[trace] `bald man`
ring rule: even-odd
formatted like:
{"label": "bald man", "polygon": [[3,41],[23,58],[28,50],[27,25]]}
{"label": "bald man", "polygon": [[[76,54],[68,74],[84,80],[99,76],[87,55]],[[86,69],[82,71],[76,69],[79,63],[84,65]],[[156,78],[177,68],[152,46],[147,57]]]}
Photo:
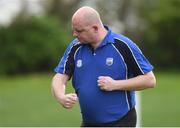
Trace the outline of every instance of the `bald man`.
{"label": "bald man", "polygon": [[[94,126],[92,127],[100,126],[109,127],[113,126],[118,127],[136,127],[135,92],[136,91],[154,87],[156,82],[155,77],[152,71],[153,67],[145,57],[135,43],[128,38],[120,34],[115,33],[108,27],[103,25],[98,12],[93,8],[85,6],[77,10],[72,17],[72,27],[74,39],[67,48],[59,63],[55,69],[56,73],[52,81],[52,87],[53,93],[58,102],[65,108],[69,109],[72,108],[78,99],[82,114],[82,126]],[[65,90],[67,82],[72,76],[72,84],[75,90],[75,93],[66,94]]]}

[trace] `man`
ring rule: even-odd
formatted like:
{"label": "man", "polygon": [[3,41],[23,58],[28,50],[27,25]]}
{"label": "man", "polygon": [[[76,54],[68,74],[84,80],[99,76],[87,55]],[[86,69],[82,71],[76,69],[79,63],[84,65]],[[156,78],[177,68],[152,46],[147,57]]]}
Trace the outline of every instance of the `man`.
{"label": "man", "polygon": [[[99,15],[97,11],[90,7],[84,6],[86,7],[82,7],[75,12],[72,18],[72,24],[73,36],[76,37],[67,48],[61,60],[58,65],[55,69],[56,74],[53,79],[52,83],[52,87],[53,93],[60,104],[65,108],[69,109],[73,107],[76,102],[78,97],[82,114],[82,120],[83,118],[82,126],[111,126],[136,127],[135,95],[134,91],[141,90],[154,87],[156,82],[155,77],[152,71],[153,67],[144,56],[138,47],[131,40],[124,36],[116,33],[106,26],[103,26],[102,22]],[[72,83],[76,93],[65,94],[65,88],[67,81],[72,77]]]}

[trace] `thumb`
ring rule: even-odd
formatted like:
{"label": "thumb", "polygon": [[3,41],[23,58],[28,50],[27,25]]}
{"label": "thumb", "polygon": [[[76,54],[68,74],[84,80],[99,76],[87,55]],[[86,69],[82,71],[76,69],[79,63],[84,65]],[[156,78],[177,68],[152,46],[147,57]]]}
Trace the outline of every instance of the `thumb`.
{"label": "thumb", "polygon": [[71,94],[71,95],[74,100],[77,100],[77,95],[74,93]]}

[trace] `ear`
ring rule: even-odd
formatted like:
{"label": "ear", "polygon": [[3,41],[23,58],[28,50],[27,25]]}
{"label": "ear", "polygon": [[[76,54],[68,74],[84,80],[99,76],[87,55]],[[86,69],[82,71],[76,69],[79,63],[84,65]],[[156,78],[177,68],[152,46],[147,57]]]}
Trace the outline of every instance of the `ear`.
{"label": "ear", "polygon": [[99,29],[98,26],[94,25],[93,28],[95,32],[98,32]]}

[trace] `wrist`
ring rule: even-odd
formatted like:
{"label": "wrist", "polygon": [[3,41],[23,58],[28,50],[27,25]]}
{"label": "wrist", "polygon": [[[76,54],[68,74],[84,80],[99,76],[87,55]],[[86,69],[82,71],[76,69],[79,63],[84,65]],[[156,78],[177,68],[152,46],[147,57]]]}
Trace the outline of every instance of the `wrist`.
{"label": "wrist", "polygon": [[113,90],[121,90],[121,84],[120,80],[115,80],[114,83]]}
{"label": "wrist", "polygon": [[117,80],[114,80],[112,85],[114,86],[111,86],[111,90],[113,91],[117,90]]}
{"label": "wrist", "polygon": [[66,94],[59,94],[57,98],[60,103],[63,102],[65,95]]}

